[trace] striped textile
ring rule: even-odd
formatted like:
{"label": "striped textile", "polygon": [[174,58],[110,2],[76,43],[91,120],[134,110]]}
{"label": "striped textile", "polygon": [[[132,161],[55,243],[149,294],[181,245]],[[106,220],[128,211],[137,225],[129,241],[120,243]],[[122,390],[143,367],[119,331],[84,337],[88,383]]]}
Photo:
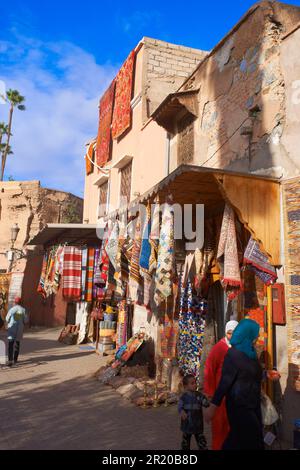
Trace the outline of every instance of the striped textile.
{"label": "striped textile", "polygon": [[99,274],[98,276],[99,271],[100,259],[101,250],[100,248],[96,248],[95,250],[94,263],[94,267],[93,286],[93,299],[96,299],[97,297],[97,293],[99,285],[99,280],[101,277],[101,272],[99,277]]}
{"label": "striped textile", "polygon": [[93,286],[93,282],[94,264],[95,248],[94,248],[89,247],[88,250],[87,270],[86,287],[86,301],[88,302],[92,302]]}
{"label": "striped textile", "polygon": [[81,278],[82,256],[82,252],[81,248],[76,247],[72,246],[66,246],[64,250],[64,256],[63,279],[63,297],[67,299],[74,300],[80,300],[81,296]]}
{"label": "striped textile", "polygon": [[82,292],[81,295],[81,300],[84,301],[85,301],[86,295],[86,282],[87,270],[88,252],[88,248],[86,247],[85,246],[82,250],[82,268],[81,287]]}

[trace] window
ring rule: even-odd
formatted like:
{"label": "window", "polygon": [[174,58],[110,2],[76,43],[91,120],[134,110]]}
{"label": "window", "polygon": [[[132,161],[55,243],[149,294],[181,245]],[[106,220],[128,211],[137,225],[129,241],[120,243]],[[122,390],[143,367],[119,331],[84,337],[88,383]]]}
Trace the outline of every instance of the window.
{"label": "window", "polygon": [[127,203],[127,205],[130,201],[131,193],[131,188],[132,168],[132,162],[128,164],[120,170],[121,172],[120,194],[120,198],[121,204]]}
{"label": "window", "polygon": [[191,163],[194,159],[194,116],[190,114],[186,114],[178,123],[178,165]]}
{"label": "window", "polygon": [[100,186],[99,201],[99,210],[98,217],[104,217],[107,213],[107,207],[108,185],[108,180]]}

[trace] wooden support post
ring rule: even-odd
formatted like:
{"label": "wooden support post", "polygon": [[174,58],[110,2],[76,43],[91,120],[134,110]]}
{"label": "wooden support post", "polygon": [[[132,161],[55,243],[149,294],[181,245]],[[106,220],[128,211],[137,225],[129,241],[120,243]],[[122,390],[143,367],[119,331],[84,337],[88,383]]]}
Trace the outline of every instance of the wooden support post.
{"label": "wooden support post", "polygon": [[[273,342],[273,329],[272,306],[272,287],[268,285],[267,290],[267,352],[268,360],[266,366],[268,370],[272,370],[274,366],[273,347],[274,347]],[[268,384],[267,388],[269,397],[273,402],[273,383],[268,378]]]}

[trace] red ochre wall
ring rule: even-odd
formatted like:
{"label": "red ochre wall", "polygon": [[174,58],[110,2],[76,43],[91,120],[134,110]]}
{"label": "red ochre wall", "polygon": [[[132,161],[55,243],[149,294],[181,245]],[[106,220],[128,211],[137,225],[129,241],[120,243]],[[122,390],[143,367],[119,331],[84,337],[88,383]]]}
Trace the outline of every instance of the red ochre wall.
{"label": "red ochre wall", "polygon": [[37,293],[37,289],[39,282],[42,264],[42,256],[35,256],[30,259],[28,259],[24,274],[22,293],[23,303],[30,315],[30,326],[43,326],[48,327],[63,326],[65,325],[67,305],[62,296],[62,289],[59,289],[57,295],[53,295],[46,299],[43,299],[40,294]]}

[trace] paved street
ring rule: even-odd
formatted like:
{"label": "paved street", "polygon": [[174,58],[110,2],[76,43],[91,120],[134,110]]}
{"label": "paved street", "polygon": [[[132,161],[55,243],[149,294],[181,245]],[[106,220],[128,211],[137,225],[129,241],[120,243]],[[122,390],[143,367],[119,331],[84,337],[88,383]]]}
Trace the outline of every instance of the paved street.
{"label": "paved street", "polygon": [[[170,450],[179,448],[180,436],[176,406],[165,408],[142,410],[123,399],[109,387],[100,385],[92,375],[105,362],[92,351],[85,351],[76,346],[67,346],[56,342],[60,329],[33,329],[26,333],[21,346],[20,364],[12,369],[4,368],[0,369],[0,430],[1,434],[0,449],[95,449],[114,450],[123,449]],[[5,339],[5,332],[1,331],[0,339]]]}

